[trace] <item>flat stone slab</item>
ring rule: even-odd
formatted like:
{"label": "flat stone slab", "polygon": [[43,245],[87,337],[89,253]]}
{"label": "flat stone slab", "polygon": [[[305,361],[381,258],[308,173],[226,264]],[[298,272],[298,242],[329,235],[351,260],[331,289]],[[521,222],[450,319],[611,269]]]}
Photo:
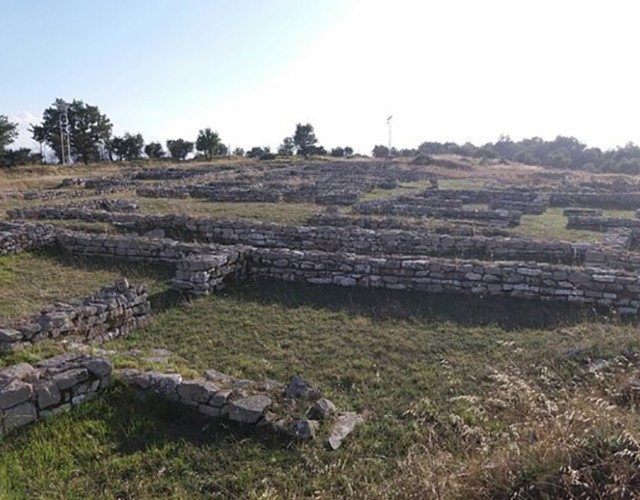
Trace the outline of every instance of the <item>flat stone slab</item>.
{"label": "flat stone slab", "polygon": [[227,414],[230,420],[242,423],[253,424],[257,423],[263,416],[267,408],[272,404],[272,400],[268,397],[264,395],[254,395],[235,401],[228,406]]}
{"label": "flat stone slab", "polygon": [[354,430],[357,425],[364,422],[364,418],[360,415],[354,412],[348,412],[339,415],[335,421],[331,428],[330,435],[328,442],[332,450],[337,450],[340,446],[345,438]]}

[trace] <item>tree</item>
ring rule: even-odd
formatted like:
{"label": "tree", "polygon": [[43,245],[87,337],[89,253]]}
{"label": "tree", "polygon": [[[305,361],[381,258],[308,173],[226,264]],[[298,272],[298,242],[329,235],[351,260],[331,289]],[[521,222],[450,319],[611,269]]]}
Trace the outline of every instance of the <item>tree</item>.
{"label": "tree", "polygon": [[226,154],[227,149],[221,141],[218,133],[213,131],[210,127],[200,131],[195,144],[197,150],[203,152],[206,158],[210,160],[214,156]]}
{"label": "tree", "polygon": [[373,149],[372,153],[374,157],[379,158],[385,158],[389,156],[389,149],[387,146],[381,145],[376,145]]}
{"label": "tree", "polygon": [[[75,161],[79,159],[86,163],[99,160],[101,156],[101,150],[107,148],[109,139],[111,135],[112,125],[106,115],[102,114],[97,106],[88,105],[79,100],[73,100],[68,109],[69,130],[71,154]],[[62,158],[60,131],[60,112],[56,104],[44,110],[42,124],[32,126],[32,133],[34,140],[45,143],[53,150],[60,162]]]}
{"label": "tree", "polygon": [[34,153],[28,148],[20,148],[13,150],[6,150],[0,153],[0,167],[10,167],[20,165],[26,165],[34,163],[41,163],[41,157],[38,153]]}
{"label": "tree", "polygon": [[114,153],[118,156],[120,160],[135,160],[141,157],[144,144],[143,136],[140,133],[133,135],[127,132],[121,137],[115,137],[109,142]]}
{"label": "tree", "polygon": [[173,159],[178,160],[184,160],[188,154],[193,151],[194,143],[192,142],[186,141],[180,138],[175,140],[167,140],[166,144],[170,154]]}
{"label": "tree", "polygon": [[348,146],[344,148],[344,153],[345,157],[349,158],[353,156],[354,152],[353,148],[349,146]]}
{"label": "tree", "polygon": [[17,124],[9,121],[9,119],[4,115],[0,115],[0,153],[10,144],[14,141],[18,134],[17,128]]}
{"label": "tree", "polygon": [[237,147],[233,150],[233,155],[236,156],[244,156],[245,152],[243,148]]}
{"label": "tree", "polygon": [[318,141],[314,132],[314,128],[310,123],[304,124],[297,123],[293,141],[297,150],[297,155],[302,155],[306,158],[312,153],[312,149]]}
{"label": "tree", "polygon": [[333,148],[330,153],[332,157],[344,157],[345,155],[345,149],[341,147],[335,147],[337,148]]}
{"label": "tree", "polygon": [[160,142],[151,142],[145,146],[144,151],[147,156],[151,159],[158,159],[163,157],[165,153]]}
{"label": "tree", "polygon": [[260,147],[256,146],[247,151],[246,156],[250,158],[258,159],[263,160],[270,160],[275,158],[275,156],[270,150],[270,146]]}
{"label": "tree", "polygon": [[278,149],[278,155],[287,156],[293,156],[295,149],[295,145],[293,137],[285,137],[282,143]]}

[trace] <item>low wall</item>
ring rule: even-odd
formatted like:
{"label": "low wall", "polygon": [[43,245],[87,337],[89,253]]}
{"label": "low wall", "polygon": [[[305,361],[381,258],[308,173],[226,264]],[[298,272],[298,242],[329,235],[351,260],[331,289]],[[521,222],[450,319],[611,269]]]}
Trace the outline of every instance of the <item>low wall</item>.
{"label": "low wall", "polygon": [[550,205],[556,207],[578,207],[628,210],[636,210],[640,205],[640,192],[630,193],[615,192],[597,193],[572,193],[566,192],[564,193],[552,193],[550,196]]}
{"label": "low wall", "polygon": [[640,303],[640,277],[634,273],[594,268],[585,268],[529,262],[499,262],[469,261],[433,258],[429,259],[414,259],[407,257],[376,257],[283,250],[254,249],[251,253],[248,269],[250,275],[259,278],[345,286],[372,287],[430,292],[449,292],[480,295],[500,295],[544,300],[593,304],[614,308],[621,314],[637,314]]}
{"label": "low wall", "polygon": [[570,207],[563,210],[563,215],[567,217],[579,216],[582,217],[603,217],[603,209],[597,208],[588,208]]}
{"label": "low wall", "polygon": [[72,335],[80,337],[84,341],[92,341],[96,342],[113,339],[125,335],[134,329],[146,326],[150,317],[150,305],[147,290],[144,285],[132,285],[122,278],[114,284],[104,288],[92,296],[82,299],[69,301],[65,303],[57,302],[24,322],[14,323],[10,327],[0,328],[0,352],[19,346],[36,343],[46,339]]}
{"label": "low wall", "polygon": [[37,363],[33,366],[26,363],[22,363],[0,370],[0,436],[43,418],[47,418],[55,414],[80,404],[108,386],[111,380],[112,364],[104,358],[84,355],[66,354]]}
{"label": "low wall", "polygon": [[56,240],[56,230],[52,226],[37,224],[17,224],[2,222],[0,220],[0,255],[4,254],[17,253],[28,251],[42,249],[54,245]]}
{"label": "low wall", "polygon": [[427,204],[422,205],[418,204],[403,204],[396,202],[392,197],[387,199],[366,201],[355,204],[352,209],[354,213],[358,214],[379,215],[387,215],[417,217],[434,217],[447,219],[466,220],[479,220],[492,223],[504,227],[514,227],[520,224],[521,212],[505,210],[489,210],[455,209],[438,208]]}
{"label": "low wall", "polygon": [[568,216],[567,229],[577,229],[601,232],[605,232],[611,229],[624,228],[631,229],[640,228],[640,220],[630,219],[625,218],[607,217],[574,216],[573,216]]}

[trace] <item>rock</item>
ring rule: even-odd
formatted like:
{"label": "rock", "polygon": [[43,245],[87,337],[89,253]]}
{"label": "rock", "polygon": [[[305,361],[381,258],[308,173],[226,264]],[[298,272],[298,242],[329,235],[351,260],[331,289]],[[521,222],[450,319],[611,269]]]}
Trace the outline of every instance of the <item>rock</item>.
{"label": "rock", "polygon": [[154,239],[162,239],[166,237],[165,231],[162,229],[156,229],[143,233],[143,237]]}
{"label": "rock", "polygon": [[9,432],[14,429],[18,428],[36,420],[37,416],[36,408],[34,404],[30,402],[24,402],[5,411],[3,422],[4,431]]}
{"label": "rock", "polygon": [[354,430],[357,425],[363,423],[364,421],[363,417],[354,412],[348,412],[339,415],[336,419],[331,428],[328,443],[332,450],[337,450],[340,446],[345,438]]}
{"label": "rock", "polygon": [[265,411],[272,403],[271,399],[264,395],[255,395],[240,399],[232,403],[228,406],[227,413],[230,420],[242,423],[254,424],[258,422],[263,415]]}
{"label": "rock", "polygon": [[285,389],[285,396],[289,398],[299,399],[303,399],[311,401],[315,401],[321,398],[321,394],[319,390],[313,387],[298,375],[294,375]]}
{"label": "rock", "polygon": [[20,341],[23,339],[23,335],[19,330],[4,328],[6,329],[0,329],[0,342],[4,342],[11,343]]}
{"label": "rock", "polygon": [[322,398],[316,401],[309,411],[309,416],[317,419],[322,420],[328,418],[336,412],[336,408],[334,404],[329,400],[325,398]]}
{"label": "rock", "polygon": [[592,361],[588,364],[587,368],[589,372],[595,373],[599,372],[609,366],[610,363],[606,360],[602,359],[597,359]]}
{"label": "rock", "polygon": [[25,382],[15,378],[11,379],[3,378],[5,379],[0,379],[0,409],[10,408],[26,401],[30,398],[33,393],[33,388],[31,384]]}
{"label": "rock", "polygon": [[312,420],[303,419],[301,420],[293,420],[293,428],[294,436],[299,439],[304,440],[310,440],[315,439],[317,431],[319,427],[319,422]]}
{"label": "rock", "polygon": [[112,366],[110,361],[105,358],[97,357],[91,359],[84,363],[85,367],[97,378],[102,378],[112,373]]}
{"label": "rock", "polygon": [[61,402],[61,394],[56,383],[50,379],[46,381],[43,381],[35,386],[35,390],[37,397],[38,406],[41,410],[57,404]]}
{"label": "rock", "polygon": [[177,388],[178,395],[182,401],[196,405],[198,403],[207,403],[216,394],[219,389],[217,386],[210,382],[203,380],[196,380],[192,381],[184,381],[179,384]]}
{"label": "rock", "polygon": [[74,368],[55,375],[52,378],[56,383],[61,391],[69,388],[87,380],[89,377],[89,373],[87,369],[83,368]]}
{"label": "rock", "polygon": [[16,378],[28,382],[34,382],[38,379],[38,374],[34,367],[27,363],[19,363],[6,368],[0,370],[0,377],[12,378]]}
{"label": "rock", "polygon": [[127,291],[130,287],[128,280],[122,277],[120,278],[119,278],[114,282],[114,286],[117,291],[122,293]]}

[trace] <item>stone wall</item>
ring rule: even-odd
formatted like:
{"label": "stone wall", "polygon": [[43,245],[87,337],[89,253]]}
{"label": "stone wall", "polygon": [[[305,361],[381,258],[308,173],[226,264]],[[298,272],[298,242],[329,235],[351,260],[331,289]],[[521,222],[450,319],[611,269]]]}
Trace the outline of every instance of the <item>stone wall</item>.
{"label": "stone wall", "polygon": [[467,261],[437,258],[377,257],[286,250],[256,249],[251,252],[248,270],[249,274],[257,278],[359,287],[369,287],[430,292],[446,292],[481,295],[500,295],[544,300],[593,304],[613,308],[622,314],[637,314],[640,303],[640,277],[635,273],[594,268],[584,268],[540,263]]}
{"label": "stone wall", "polygon": [[12,324],[8,327],[0,328],[0,352],[16,347],[36,343],[49,338],[57,338],[63,336],[77,336],[82,341],[91,341],[96,342],[113,339],[125,335],[134,329],[143,327],[149,322],[150,306],[147,290],[144,285],[132,285],[122,278],[114,284],[106,287],[90,297],[66,302],[57,302],[25,321]]}
{"label": "stone wall", "polygon": [[53,226],[37,224],[15,224],[0,221],[0,255],[42,249],[54,245],[56,241],[56,232]]}
{"label": "stone wall", "polygon": [[22,363],[0,370],[0,436],[43,418],[47,418],[55,414],[68,409],[83,402],[108,386],[111,380],[112,364],[104,358],[84,355],[67,354],[40,362],[32,366],[26,363]]}
{"label": "stone wall", "polygon": [[577,229],[601,232],[605,232],[611,229],[625,228],[629,229],[640,228],[640,220],[611,217],[579,216],[569,216],[567,226],[568,229]]}
{"label": "stone wall", "polygon": [[627,210],[636,210],[640,205],[640,192],[633,193],[611,192],[583,193],[577,193],[563,192],[561,193],[552,193],[550,196],[550,205],[556,207],[578,207]]}
{"label": "stone wall", "polygon": [[383,198],[385,199],[372,200],[358,203],[354,205],[352,209],[354,213],[358,214],[377,215],[386,215],[416,217],[433,217],[445,219],[464,220],[478,220],[492,223],[502,227],[513,227],[520,224],[521,212],[506,210],[490,210],[456,209],[440,208],[427,203],[423,204],[414,203],[410,204],[403,203],[393,198]]}
{"label": "stone wall", "polygon": [[563,215],[567,217],[579,216],[583,217],[587,216],[588,217],[603,217],[603,209],[599,208],[586,208],[574,207],[570,207],[563,210]]}

